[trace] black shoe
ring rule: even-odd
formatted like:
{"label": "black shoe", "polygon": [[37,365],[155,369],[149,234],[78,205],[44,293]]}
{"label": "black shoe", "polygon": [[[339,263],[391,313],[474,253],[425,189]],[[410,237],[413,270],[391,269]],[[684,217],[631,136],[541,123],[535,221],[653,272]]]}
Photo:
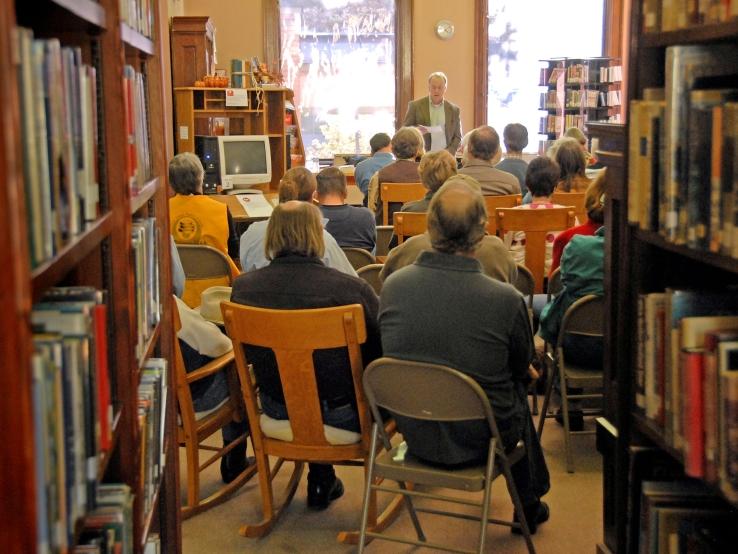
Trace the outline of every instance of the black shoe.
{"label": "black shoe", "polygon": [[246,457],[246,444],[245,442],[236,446],[229,452],[221,458],[220,469],[222,480],[225,484],[229,484],[234,480],[248,467],[255,463],[255,457]]}
{"label": "black shoe", "polygon": [[[526,520],[531,535],[535,534],[537,530],[537,526],[545,522],[549,519],[550,515],[549,507],[546,502],[541,501],[529,508],[525,507],[524,508],[526,515]],[[522,535],[522,529],[517,527],[511,527],[511,533]],[[517,513],[513,513],[513,521],[517,523],[518,519]]]}
{"label": "black shoe", "polygon": [[[583,431],[584,427],[583,414],[580,410],[569,410],[569,423],[570,431]],[[555,414],[555,419],[560,425],[564,425],[563,413],[561,409]]]}
{"label": "black shoe", "polygon": [[307,504],[309,508],[316,510],[323,510],[327,508],[332,501],[341,497],[344,492],[344,488],[340,479],[335,477],[333,481],[328,483],[318,482],[312,482],[308,481],[308,485]]}

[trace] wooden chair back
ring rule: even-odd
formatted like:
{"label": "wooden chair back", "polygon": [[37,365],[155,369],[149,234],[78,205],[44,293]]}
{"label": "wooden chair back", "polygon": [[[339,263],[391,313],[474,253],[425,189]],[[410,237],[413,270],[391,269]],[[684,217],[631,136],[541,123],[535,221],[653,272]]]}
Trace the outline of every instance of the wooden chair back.
{"label": "wooden chair back", "polygon": [[558,204],[564,206],[572,207],[579,224],[584,224],[587,220],[587,216],[585,206],[585,192],[568,192],[556,191],[551,196],[551,200],[554,204]]}
{"label": "wooden chair back", "polygon": [[514,194],[512,195],[496,195],[492,196],[488,195],[484,196],[484,198],[488,215],[487,233],[491,235],[497,235],[497,224],[495,216],[497,208],[512,208],[521,204],[522,202],[522,196],[519,194]]}
{"label": "wooden chair back", "polygon": [[[187,518],[218,504],[226,499],[246,482],[256,471],[256,465],[249,466],[232,483],[220,487],[207,498],[200,499],[200,471],[215,462],[239,444],[245,443],[248,435],[246,432],[226,447],[204,446],[203,441],[233,421],[243,421],[246,413],[239,385],[241,378],[235,365],[233,351],[215,359],[198,369],[187,373],[178,340],[174,340],[174,364],[176,395],[179,417],[177,432],[178,445],[185,447],[187,482],[186,502],[181,508],[183,518]],[[209,377],[220,371],[226,371],[230,394],[225,403],[200,418],[195,411],[190,386],[194,382]],[[182,328],[176,301],[173,305],[173,323],[176,334]],[[216,452],[204,464],[199,463],[199,454],[202,449]]]}
{"label": "wooden chair back", "polygon": [[501,236],[510,231],[525,231],[525,255],[524,264],[531,272],[535,280],[535,294],[543,293],[543,288],[546,252],[546,237],[548,233],[567,229],[574,225],[574,211],[566,206],[561,208],[531,209],[497,208],[496,213],[497,229]]}
{"label": "wooden chair back", "polygon": [[398,244],[402,244],[406,238],[424,233],[427,229],[427,213],[423,212],[396,212],[394,216],[394,233],[398,240]]}
{"label": "wooden chair back", "polygon": [[422,183],[399,183],[385,182],[380,185],[380,191],[383,209],[382,220],[382,225],[389,225],[390,203],[405,203],[410,201],[422,199],[428,191]]}

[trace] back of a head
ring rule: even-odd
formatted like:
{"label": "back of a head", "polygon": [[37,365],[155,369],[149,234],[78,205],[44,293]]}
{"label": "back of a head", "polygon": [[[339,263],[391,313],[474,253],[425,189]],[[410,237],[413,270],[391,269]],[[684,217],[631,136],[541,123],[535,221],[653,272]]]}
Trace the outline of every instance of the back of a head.
{"label": "back of a head", "polygon": [[377,133],[371,137],[369,142],[371,150],[371,154],[374,155],[378,151],[389,146],[391,142],[391,138],[388,134],[384,133]]}
{"label": "back of a head", "polygon": [[410,127],[401,127],[395,134],[391,140],[392,151],[397,159],[411,159],[416,157],[423,148],[423,141],[422,136],[417,129]]}
{"label": "back of a head", "polygon": [[507,152],[522,152],[524,148],[528,145],[528,132],[526,127],[519,123],[513,123],[506,125],[503,131],[503,139]]}
{"label": "back of a head", "polygon": [[456,159],[446,150],[439,150],[439,151],[427,153],[421,159],[418,170],[420,175],[421,181],[428,190],[434,193],[451,177],[457,174]]}
{"label": "back of a head", "polygon": [[304,167],[300,166],[289,169],[284,175],[280,181],[278,190],[279,202],[282,203],[292,200],[298,200],[306,202],[310,202],[317,187],[316,179],[312,172]]}
{"label": "back of a head", "polygon": [[585,191],[585,207],[589,220],[595,223],[604,224],[604,208],[606,193],[606,170],[603,169],[590,184]]}
{"label": "back of a head", "polygon": [[547,157],[538,156],[529,163],[526,173],[525,182],[532,195],[537,197],[550,196],[554,190],[559,179],[559,168],[556,162]]}
{"label": "back of a head", "polygon": [[555,155],[555,159],[559,166],[560,170],[560,174],[559,178],[562,183],[562,189],[568,192],[571,188],[571,181],[578,175],[585,176],[586,159],[579,143],[575,138],[563,138],[558,141],[558,145]]}
{"label": "back of a head", "polygon": [[265,253],[267,258],[271,260],[282,255],[292,254],[313,257],[322,258],[325,250],[321,215],[317,207],[310,203],[294,200],[290,200],[275,207],[268,221],[265,244]]}
{"label": "back of a head", "polygon": [[431,201],[428,213],[428,231],[433,248],[439,252],[451,254],[473,252],[482,240],[486,232],[487,214],[484,200],[480,192],[472,187],[466,182],[457,178],[452,178],[439,189]]}
{"label": "back of a head", "polygon": [[577,127],[568,127],[565,132],[563,136],[567,138],[572,138],[576,140],[581,146],[586,146],[587,140],[582,130]]}
{"label": "back of a head", "polygon": [[498,157],[500,153],[500,144],[499,135],[493,127],[485,125],[473,130],[469,138],[468,148],[470,155],[474,158],[486,161],[494,161],[494,158]]}
{"label": "back of a head", "polygon": [[318,198],[322,198],[328,195],[336,195],[345,198],[347,194],[346,178],[342,171],[337,167],[333,166],[321,170],[316,177]]}
{"label": "back of a head", "polygon": [[202,164],[198,156],[190,152],[185,152],[176,155],[171,160],[168,167],[169,181],[172,188],[177,194],[186,195],[193,194],[200,192],[204,171]]}

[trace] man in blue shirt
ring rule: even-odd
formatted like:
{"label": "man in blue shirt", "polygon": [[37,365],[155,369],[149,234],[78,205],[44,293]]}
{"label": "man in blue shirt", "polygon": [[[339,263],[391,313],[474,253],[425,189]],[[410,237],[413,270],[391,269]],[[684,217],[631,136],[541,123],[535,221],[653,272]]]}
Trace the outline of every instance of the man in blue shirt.
{"label": "man in blue shirt", "polygon": [[391,137],[385,133],[376,133],[370,140],[370,145],[373,156],[358,163],[354,173],[355,180],[358,187],[364,195],[364,206],[366,203],[368,188],[371,177],[378,171],[395,160],[391,152]]}

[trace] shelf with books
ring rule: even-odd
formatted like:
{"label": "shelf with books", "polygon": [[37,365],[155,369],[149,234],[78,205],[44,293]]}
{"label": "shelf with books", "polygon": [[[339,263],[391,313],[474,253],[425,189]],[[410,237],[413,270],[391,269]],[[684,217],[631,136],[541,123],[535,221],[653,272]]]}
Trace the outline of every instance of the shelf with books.
{"label": "shelf with books", "polygon": [[125,23],[121,23],[121,36],[124,43],[131,47],[148,56],[153,56],[156,51],[154,42],[149,38],[145,36]]}
{"label": "shelf with books", "polygon": [[151,179],[135,194],[131,195],[131,213],[134,214],[140,210],[157,194],[162,181],[158,176]]}
{"label": "shelf with books", "polygon": [[52,2],[78,17],[86,22],[102,29],[105,28],[106,20],[105,8],[100,3],[93,0],[49,0]]}
{"label": "shelf with books", "polygon": [[675,44],[702,44],[718,42],[735,42],[738,31],[738,18],[734,20],[720,23],[698,25],[683,29],[658,32],[652,32],[644,33],[642,37],[642,43],[644,47],[664,47]]}
{"label": "shelf with books", "polygon": [[684,245],[676,244],[667,240],[657,232],[638,229],[634,229],[633,232],[636,239],[642,242],[679,255],[707,265],[727,271],[738,273],[738,259],[724,255],[716,253],[692,249]]}
{"label": "shelf with books", "polygon": [[684,460],[682,452],[668,444],[663,435],[663,430],[658,428],[653,422],[642,416],[634,414],[633,419],[636,429],[661,449],[667,453],[679,463],[682,464]]}

